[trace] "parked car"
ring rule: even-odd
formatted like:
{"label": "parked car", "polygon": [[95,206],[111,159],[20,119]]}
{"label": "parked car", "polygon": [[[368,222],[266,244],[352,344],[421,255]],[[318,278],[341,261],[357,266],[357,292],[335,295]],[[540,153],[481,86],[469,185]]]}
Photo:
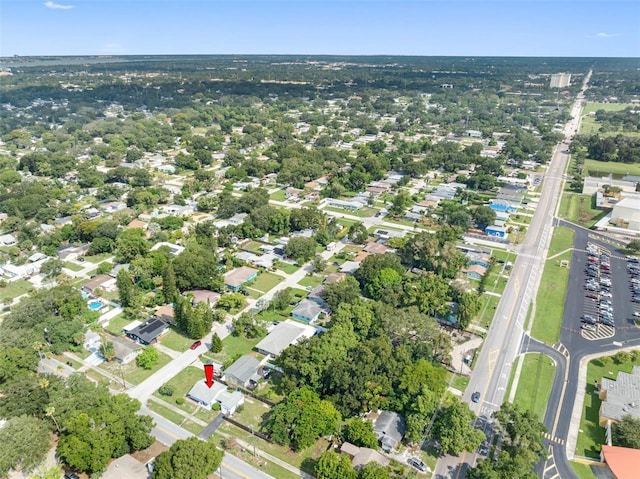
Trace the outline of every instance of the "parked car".
{"label": "parked car", "polygon": [[582,324],[583,323],[592,324],[596,324],[597,322],[596,318],[590,315],[583,315],[581,319]]}
{"label": "parked car", "polygon": [[427,468],[425,464],[419,459],[414,457],[412,457],[407,460],[408,464],[414,467],[420,471],[422,472],[426,472]]}
{"label": "parked car", "polygon": [[601,291],[600,295],[603,297],[606,297],[611,298],[612,296],[611,292],[609,291]]}
{"label": "parked car", "polygon": [[615,327],[615,322],[611,319],[603,317],[602,317],[600,321],[603,324],[611,327]]}
{"label": "parked car", "polygon": [[590,331],[597,331],[597,327],[594,325],[586,323],[582,323],[581,325],[581,329],[587,330]]}
{"label": "parked car", "polygon": [[593,299],[598,299],[599,297],[598,293],[589,291],[590,292],[587,292],[585,296],[588,298]]}

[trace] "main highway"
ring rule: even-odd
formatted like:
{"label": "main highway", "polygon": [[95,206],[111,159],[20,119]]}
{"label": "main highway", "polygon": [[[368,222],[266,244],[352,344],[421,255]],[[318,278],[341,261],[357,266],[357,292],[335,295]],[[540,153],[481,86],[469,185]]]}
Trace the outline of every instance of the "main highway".
{"label": "main highway", "polygon": [[[499,409],[504,400],[514,360],[520,350],[525,328],[530,303],[537,293],[553,229],[553,219],[559,200],[563,177],[569,157],[568,150],[571,139],[576,132],[580,122],[584,93],[591,75],[591,70],[586,76],[580,92],[577,96],[571,111],[572,119],[565,125],[563,141],[556,146],[544,178],[540,200],[533,216],[524,240],[518,249],[518,256],[513,266],[511,275],[496,310],[494,318],[479,356],[463,398],[479,416],[490,418],[493,412]],[[460,456],[445,456],[439,461],[434,474],[434,478],[463,478],[467,468],[473,466],[475,454],[468,454]],[[477,404],[470,401],[471,395],[476,391],[480,393],[480,399]]]}

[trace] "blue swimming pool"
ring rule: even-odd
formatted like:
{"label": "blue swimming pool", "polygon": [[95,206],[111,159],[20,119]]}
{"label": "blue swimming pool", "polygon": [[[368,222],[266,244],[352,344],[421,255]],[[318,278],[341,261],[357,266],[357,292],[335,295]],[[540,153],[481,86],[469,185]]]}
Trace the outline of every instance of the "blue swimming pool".
{"label": "blue swimming pool", "polygon": [[99,310],[105,305],[100,301],[93,301],[87,304],[90,310],[95,311]]}
{"label": "blue swimming pool", "polygon": [[88,293],[84,291],[81,291],[81,297],[86,300],[88,297]]}

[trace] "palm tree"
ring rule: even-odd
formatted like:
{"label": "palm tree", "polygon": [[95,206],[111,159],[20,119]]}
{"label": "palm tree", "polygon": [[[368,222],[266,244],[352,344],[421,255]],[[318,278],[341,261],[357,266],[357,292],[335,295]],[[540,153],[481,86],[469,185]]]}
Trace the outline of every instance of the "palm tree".
{"label": "palm tree", "polygon": [[55,413],[55,407],[53,406],[47,406],[45,409],[45,414],[47,417],[51,417],[54,422],[54,423],[59,434],[60,432],[60,428],[58,423],[54,415]]}
{"label": "palm tree", "polygon": [[105,359],[105,360],[110,361],[115,358],[115,354],[116,355],[113,343],[111,341],[101,344],[100,348],[100,352]]}

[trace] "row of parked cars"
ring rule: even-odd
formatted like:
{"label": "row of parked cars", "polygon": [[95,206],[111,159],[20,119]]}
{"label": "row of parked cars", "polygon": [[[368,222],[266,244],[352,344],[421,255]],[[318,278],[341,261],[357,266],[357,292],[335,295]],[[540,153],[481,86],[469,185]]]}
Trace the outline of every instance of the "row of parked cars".
{"label": "row of parked cars", "polygon": [[613,315],[611,269],[610,256],[608,252],[600,250],[596,245],[589,243],[587,246],[587,265],[585,269],[586,279],[585,285],[586,293],[586,297],[596,302],[596,316],[588,314],[584,314],[581,318],[581,328],[585,330],[597,331],[598,324],[603,324],[608,326],[615,327],[615,323]]}
{"label": "row of parked cars", "polygon": [[632,301],[636,303],[640,303],[640,261],[638,258],[630,256],[631,257],[627,257],[627,270],[629,277],[629,283],[632,294]]}

